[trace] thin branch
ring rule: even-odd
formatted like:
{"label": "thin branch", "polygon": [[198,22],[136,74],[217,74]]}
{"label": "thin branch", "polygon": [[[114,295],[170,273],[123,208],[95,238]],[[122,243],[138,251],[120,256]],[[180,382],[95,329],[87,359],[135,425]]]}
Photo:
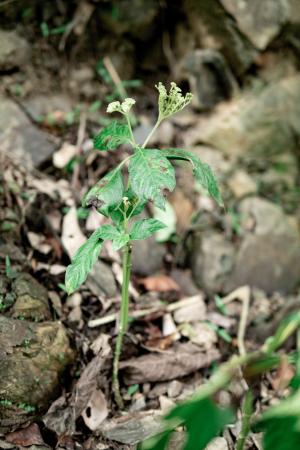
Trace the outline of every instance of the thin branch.
{"label": "thin branch", "polygon": [[[167,305],[162,304],[156,307],[134,311],[129,312],[130,318],[136,319],[147,316],[147,315],[159,312],[171,312],[176,310],[182,307],[194,304],[199,302],[199,297],[197,294],[196,296],[188,297],[172,303]],[[88,327],[92,328],[104,325],[110,323],[117,321],[118,314],[113,312],[112,314],[99,318],[88,321]]]}

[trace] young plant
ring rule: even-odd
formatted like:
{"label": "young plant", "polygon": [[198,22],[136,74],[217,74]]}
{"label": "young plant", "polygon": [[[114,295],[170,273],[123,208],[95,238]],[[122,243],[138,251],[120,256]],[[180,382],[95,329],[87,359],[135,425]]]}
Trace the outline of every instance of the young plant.
{"label": "young plant", "polygon": [[[169,93],[163,84],[159,83],[157,87],[159,93],[158,104],[159,112],[157,122],[143,144],[136,143],[132,130],[130,119],[130,110],[135,103],[134,99],[128,98],[121,103],[117,101],[110,103],[107,108],[108,113],[119,113],[125,118],[124,122],[113,121],[94,138],[94,149],[101,151],[111,151],[123,144],[129,145],[133,151],[120,164],[105,175],[86,195],[83,201],[84,206],[93,205],[99,213],[111,219],[113,224],[104,225],[98,228],[89,238],[86,243],[79,248],[66,272],[65,283],[67,291],[70,295],[85,281],[100,253],[104,240],[112,240],[114,250],[123,249],[123,274],[119,329],[117,337],[114,357],[112,382],[115,399],[119,407],[124,407],[120,393],[118,375],[119,361],[124,333],[126,332],[128,324],[129,285],[131,268],[131,250],[133,241],[147,238],[157,231],[165,227],[162,222],[153,218],[141,219],[133,221],[144,209],[148,201],[153,202],[155,206],[163,210],[165,206],[165,192],[174,190],[176,183],[174,167],[170,164],[172,160],[182,160],[187,161],[191,164],[194,176],[203,188],[220,204],[222,203],[220,194],[215,177],[209,166],[203,163],[191,152],[181,149],[168,148],[159,150],[146,148],[147,143],[162,121],[183,109],[192,100],[192,93],[182,94],[181,89],[172,82]],[[124,180],[123,171],[128,166],[128,175]]]}

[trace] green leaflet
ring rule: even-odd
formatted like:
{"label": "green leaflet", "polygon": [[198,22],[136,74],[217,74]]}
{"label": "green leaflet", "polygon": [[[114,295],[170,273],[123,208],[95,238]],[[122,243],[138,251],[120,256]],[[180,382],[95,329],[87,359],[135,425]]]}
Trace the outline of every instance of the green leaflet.
{"label": "green leaflet", "polygon": [[170,428],[158,436],[150,439],[140,446],[140,450],[162,450],[166,449],[173,430],[178,424],[185,425],[186,429],[186,440],[182,450],[204,450],[211,440],[217,436],[224,428],[228,424],[233,420],[233,415],[230,409],[221,409],[214,404],[209,398],[187,401],[175,407],[166,417],[166,427],[170,421]]}
{"label": "green leaflet", "polygon": [[114,120],[97,135],[94,139],[94,149],[103,151],[108,150],[112,150],[123,144],[127,143],[131,143],[131,135],[129,130],[128,125],[120,123]]}
{"label": "green leaflet", "polygon": [[300,389],[297,392],[279,403],[278,405],[272,407],[265,412],[262,417],[254,426],[254,431],[257,432],[263,431],[264,433],[263,440],[264,450],[295,450],[300,448],[300,429],[299,425],[300,409]]}
{"label": "green leaflet", "polygon": [[130,238],[133,240],[139,240],[147,238],[157,231],[166,227],[167,226],[160,221],[156,219],[151,218],[149,219],[142,219],[134,223],[131,229],[130,234]]}
{"label": "green leaflet", "polygon": [[93,187],[89,191],[84,198],[82,202],[83,206],[87,206],[91,205],[100,208],[103,204],[110,205],[114,206],[119,204],[122,200],[124,192],[124,188],[122,176],[120,169],[116,168],[111,171],[103,178]]}
{"label": "green leaflet", "polygon": [[207,190],[210,195],[215,199],[220,206],[224,205],[223,204],[217,181],[213,172],[208,164],[202,163],[200,159],[191,152],[183,149],[172,149],[167,149],[161,151],[167,158],[172,159],[179,159],[188,161],[192,164],[194,177],[200,184],[203,188]]}
{"label": "green leaflet", "polygon": [[117,250],[124,246],[129,240],[129,234],[125,233],[123,233],[114,226],[109,224],[107,224],[99,228],[99,236],[104,240],[112,240],[114,250]]}
{"label": "green leaflet", "polygon": [[160,150],[154,150],[139,148],[138,146],[130,160],[129,167],[129,179],[133,190],[139,198],[146,200],[153,200],[156,206],[164,210],[165,204],[164,196],[161,191],[165,189],[172,191],[175,187],[176,184],[174,168]]}
{"label": "green leaflet", "polygon": [[103,242],[100,236],[100,229],[97,229],[82,246],[78,249],[76,253],[72,259],[72,263],[67,267],[65,278],[65,283],[66,289],[69,294],[73,293],[86,279],[98,257],[100,253]]}

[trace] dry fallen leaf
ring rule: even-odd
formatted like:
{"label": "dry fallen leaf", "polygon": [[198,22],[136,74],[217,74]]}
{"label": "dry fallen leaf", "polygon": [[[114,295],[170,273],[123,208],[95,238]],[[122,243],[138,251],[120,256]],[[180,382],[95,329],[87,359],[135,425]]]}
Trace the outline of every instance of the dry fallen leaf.
{"label": "dry fallen leaf", "polygon": [[176,323],[193,322],[197,322],[201,321],[206,320],[207,310],[203,295],[199,294],[194,296],[195,302],[184,305],[178,309],[174,313],[174,319]]}
{"label": "dry fallen leaf", "polygon": [[180,291],[180,287],[178,285],[172,278],[168,276],[163,274],[159,274],[159,275],[150,276],[148,277],[139,279],[139,284],[143,285],[146,290],[151,291],[163,292],[174,291]]}
{"label": "dry fallen leaf", "polygon": [[45,443],[40,432],[38,425],[33,423],[27,427],[10,433],[6,435],[6,441],[13,444],[18,445],[25,447],[36,445],[45,445]]}
{"label": "dry fallen leaf", "polygon": [[105,420],[108,415],[107,401],[103,393],[100,389],[95,389],[92,393],[90,399],[81,415],[86,425],[91,431],[95,431],[101,424]]}
{"label": "dry fallen leaf", "polygon": [[272,381],[271,381],[273,389],[276,391],[281,391],[288,387],[289,384],[295,374],[295,370],[293,366],[290,364],[286,355],[282,355],[280,365],[276,371],[275,375],[272,377]]}
{"label": "dry fallen leaf", "polygon": [[60,149],[56,151],[53,155],[53,165],[58,168],[63,168],[68,164],[70,160],[76,156],[78,152],[78,147],[67,142],[65,142]]}
{"label": "dry fallen leaf", "polygon": [[183,344],[179,343],[175,343],[173,348],[164,352],[152,353],[128,360],[120,362],[120,368],[124,374],[124,382],[129,385],[138,383],[149,382],[153,382],[170,380],[182,377],[192,373],[204,367],[208,367],[212,362],[219,359],[220,353],[214,348],[210,349],[209,352],[204,352],[197,346],[189,342]]}
{"label": "dry fallen leaf", "polygon": [[32,248],[45,255],[49,253],[52,249],[51,245],[45,242],[45,236],[29,231],[27,234],[28,239],[30,244]]}
{"label": "dry fallen leaf", "polygon": [[62,232],[62,236],[61,238],[63,245],[67,252],[70,258],[72,258],[80,246],[86,242],[86,238],[82,232],[79,225],[77,216],[76,207],[71,207],[67,214],[63,217]]}

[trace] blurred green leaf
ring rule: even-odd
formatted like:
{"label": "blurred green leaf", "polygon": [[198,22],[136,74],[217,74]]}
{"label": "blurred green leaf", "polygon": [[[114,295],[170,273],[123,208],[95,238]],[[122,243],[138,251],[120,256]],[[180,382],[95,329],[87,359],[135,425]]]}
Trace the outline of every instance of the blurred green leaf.
{"label": "blurred green leaf", "polygon": [[94,148],[101,151],[112,150],[123,144],[131,143],[131,134],[129,128],[127,124],[122,124],[116,121],[112,121],[109,125],[102,130],[94,139]]}

